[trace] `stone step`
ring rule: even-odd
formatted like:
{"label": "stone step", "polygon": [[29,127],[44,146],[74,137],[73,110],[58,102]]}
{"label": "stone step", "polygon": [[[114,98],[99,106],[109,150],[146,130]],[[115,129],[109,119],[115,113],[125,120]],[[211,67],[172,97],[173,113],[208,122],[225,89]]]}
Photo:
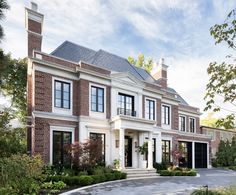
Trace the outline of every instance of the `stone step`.
{"label": "stone step", "polygon": [[133,178],[145,178],[143,177],[148,178],[159,176],[159,174],[155,173],[143,174],[139,173],[141,174],[128,174],[127,177],[128,179]]}

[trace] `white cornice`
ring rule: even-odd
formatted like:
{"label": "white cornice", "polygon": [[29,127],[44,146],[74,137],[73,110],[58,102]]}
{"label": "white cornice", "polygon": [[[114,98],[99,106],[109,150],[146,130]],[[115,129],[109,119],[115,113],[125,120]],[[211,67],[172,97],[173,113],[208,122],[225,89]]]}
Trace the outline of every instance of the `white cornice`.
{"label": "white cornice", "polygon": [[66,115],[53,113],[47,112],[37,111],[33,111],[34,116],[37,118],[37,117],[40,118],[54,119],[58,120],[71,121],[78,122],[78,117],[73,115]]}

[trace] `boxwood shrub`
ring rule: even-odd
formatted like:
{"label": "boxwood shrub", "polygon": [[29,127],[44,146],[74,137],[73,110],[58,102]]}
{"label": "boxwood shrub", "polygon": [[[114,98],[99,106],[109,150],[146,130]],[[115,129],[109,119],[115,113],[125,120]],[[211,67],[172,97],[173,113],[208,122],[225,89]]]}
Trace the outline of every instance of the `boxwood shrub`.
{"label": "boxwood shrub", "polygon": [[196,176],[197,173],[195,173],[197,172],[193,170],[189,171],[185,171],[173,170],[174,171],[166,170],[162,170],[159,172],[161,176]]}
{"label": "boxwood shrub", "polygon": [[83,175],[78,177],[79,183],[81,186],[85,186],[90,185],[93,183],[93,178],[91,177],[93,176]]}

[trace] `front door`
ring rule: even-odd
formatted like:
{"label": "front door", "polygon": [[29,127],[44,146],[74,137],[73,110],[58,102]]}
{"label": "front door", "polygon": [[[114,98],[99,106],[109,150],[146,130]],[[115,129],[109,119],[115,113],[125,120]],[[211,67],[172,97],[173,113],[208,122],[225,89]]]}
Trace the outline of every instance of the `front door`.
{"label": "front door", "polygon": [[125,167],[132,167],[132,138],[128,137],[130,136],[125,136]]}
{"label": "front door", "polygon": [[207,144],[205,143],[195,143],[195,168],[207,168]]}

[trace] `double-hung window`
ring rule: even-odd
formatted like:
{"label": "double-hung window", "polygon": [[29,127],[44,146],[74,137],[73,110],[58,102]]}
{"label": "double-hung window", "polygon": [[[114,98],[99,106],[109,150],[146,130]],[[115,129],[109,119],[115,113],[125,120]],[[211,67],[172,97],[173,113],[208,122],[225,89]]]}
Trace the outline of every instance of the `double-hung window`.
{"label": "double-hung window", "polygon": [[65,82],[57,80],[55,80],[54,91],[54,106],[58,108],[70,109],[70,83]]}
{"label": "double-hung window", "polygon": [[179,116],[179,130],[182,131],[186,131],[186,117],[184,116]]}
{"label": "double-hung window", "polygon": [[164,105],[162,105],[162,123],[166,125],[170,125],[170,106]]}
{"label": "double-hung window", "polygon": [[196,126],[195,118],[189,118],[189,132],[194,133],[195,131],[195,124]]}
{"label": "double-hung window", "polygon": [[145,118],[151,120],[155,120],[155,101],[148,99],[146,99],[146,107],[145,112],[146,110],[145,115],[146,115]]}
{"label": "double-hung window", "polygon": [[104,112],[104,89],[102,88],[97,87],[93,86],[91,88],[91,111],[98,112]]}

